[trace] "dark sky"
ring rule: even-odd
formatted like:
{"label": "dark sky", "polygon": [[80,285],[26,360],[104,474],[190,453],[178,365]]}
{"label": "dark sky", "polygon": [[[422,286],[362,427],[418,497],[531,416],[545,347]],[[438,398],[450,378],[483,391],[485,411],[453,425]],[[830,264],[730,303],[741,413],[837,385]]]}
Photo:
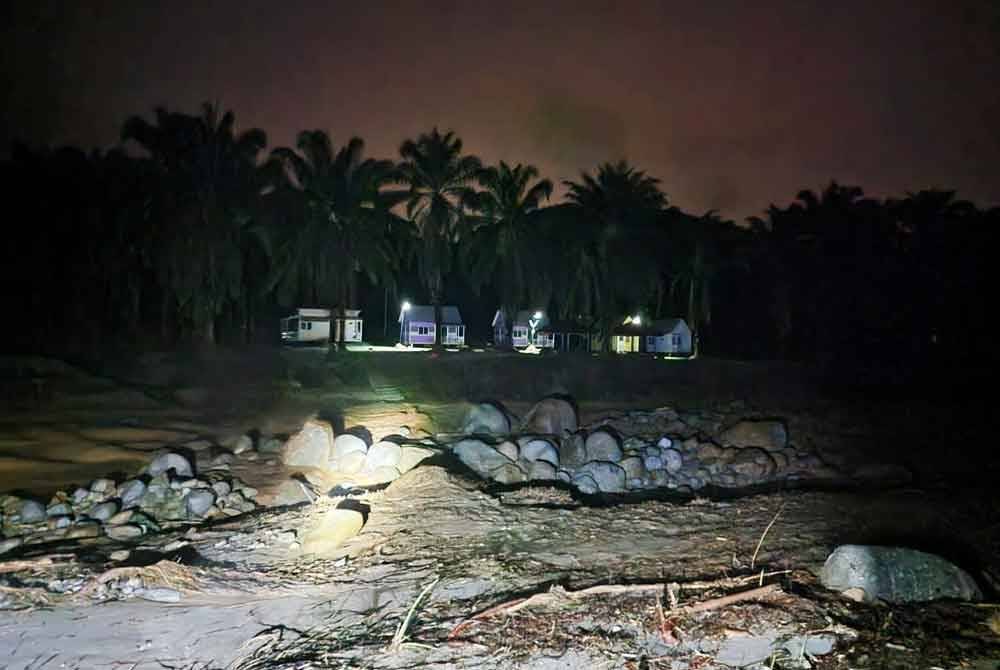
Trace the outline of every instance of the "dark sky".
{"label": "dark sky", "polygon": [[928,0],[815,2],[801,0],[646,2],[486,2],[323,2],[316,0],[210,2],[85,1],[17,2],[0,11],[0,81],[5,91],[0,142],[19,137],[34,143],[112,145],[124,117],[163,105],[192,113],[204,99],[234,109],[241,127],[264,127],[273,145],[290,143],[300,128],[326,128],[338,144],[359,133],[373,155],[393,157],[401,140],[436,125],[458,131],[471,151],[491,160],[532,162],[553,179],[571,178],[600,161],[626,158],[660,179],[673,204],[695,211],[716,207],[732,218],[759,212],[771,201],[786,203],[803,187],[820,187],[831,178],[860,185],[877,196],[934,186],[958,188],[961,195],[986,204],[1000,200],[1000,2]]}

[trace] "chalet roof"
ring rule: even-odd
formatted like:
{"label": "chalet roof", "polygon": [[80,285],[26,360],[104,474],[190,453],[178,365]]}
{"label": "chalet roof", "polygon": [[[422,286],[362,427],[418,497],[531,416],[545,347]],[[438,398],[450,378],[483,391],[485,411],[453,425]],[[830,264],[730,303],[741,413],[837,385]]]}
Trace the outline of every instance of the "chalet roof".
{"label": "chalet roof", "polygon": [[[405,320],[413,322],[424,322],[431,323],[435,322],[435,313],[434,306],[428,305],[413,305],[405,313]],[[441,306],[442,325],[463,325],[464,323],[456,306]]]}
{"label": "chalet roof", "polygon": [[675,331],[680,325],[685,323],[682,318],[669,318],[655,321],[651,326],[651,329],[662,334],[671,333]]}
{"label": "chalet roof", "polygon": [[638,326],[633,323],[616,325],[612,331],[614,335],[627,335],[660,336],[675,332],[679,325],[686,324],[682,318],[670,318],[658,320],[648,325],[644,323]]}

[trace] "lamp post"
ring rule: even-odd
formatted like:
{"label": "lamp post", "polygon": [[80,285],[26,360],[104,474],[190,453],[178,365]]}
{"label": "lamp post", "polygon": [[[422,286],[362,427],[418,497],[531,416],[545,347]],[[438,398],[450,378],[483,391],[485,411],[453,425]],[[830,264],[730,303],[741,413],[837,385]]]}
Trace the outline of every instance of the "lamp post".
{"label": "lamp post", "polygon": [[534,345],[535,341],[535,334],[538,324],[539,326],[544,315],[542,311],[538,311],[535,311],[532,317],[529,321],[530,332],[529,335],[529,345]]}
{"label": "lamp post", "polygon": [[403,340],[405,317],[405,313],[412,307],[408,301],[404,301],[401,305],[400,318],[399,316],[400,328],[400,333],[399,340],[400,344],[403,344]]}

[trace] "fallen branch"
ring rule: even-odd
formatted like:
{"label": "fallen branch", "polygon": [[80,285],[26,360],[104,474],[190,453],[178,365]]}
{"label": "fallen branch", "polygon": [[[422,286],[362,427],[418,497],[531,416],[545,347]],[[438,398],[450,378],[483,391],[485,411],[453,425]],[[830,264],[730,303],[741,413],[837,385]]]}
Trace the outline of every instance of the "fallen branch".
{"label": "fallen branch", "polygon": [[393,637],[389,648],[390,652],[396,652],[404,642],[406,634],[416,609],[421,601],[439,582],[441,578],[435,578],[434,581],[423,588],[414,601],[408,611],[406,616],[397,629]]}
{"label": "fallen branch", "polygon": [[765,586],[705,601],[682,607],[675,613],[682,613],[687,614],[718,609],[735,603],[753,600],[764,600],[783,593],[779,584],[771,584]]}
{"label": "fallen branch", "polygon": [[576,601],[591,597],[605,595],[644,594],[662,595],[664,588],[664,584],[637,584],[635,585],[600,585],[575,591],[567,591],[559,586],[553,586],[548,592],[536,594],[526,598],[517,599],[487,609],[458,624],[449,634],[448,639],[454,639],[466,628],[473,623],[502,614],[510,615],[528,607],[560,605],[568,601]]}
{"label": "fallen branch", "polygon": [[758,542],[752,557],[750,565],[750,569],[753,570],[755,566],[755,562],[759,552],[763,544],[764,540],[771,528],[777,520],[784,508],[784,503],[780,506],[774,516],[764,530]]}

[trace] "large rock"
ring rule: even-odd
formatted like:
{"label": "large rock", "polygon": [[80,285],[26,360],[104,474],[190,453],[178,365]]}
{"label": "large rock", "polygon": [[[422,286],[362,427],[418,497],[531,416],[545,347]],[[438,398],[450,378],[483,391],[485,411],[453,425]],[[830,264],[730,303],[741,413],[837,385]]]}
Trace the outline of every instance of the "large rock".
{"label": "large rock", "polygon": [[574,434],[561,440],[559,447],[559,461],[562,466],[572,468],[583,464],[588,461],[584,437],[578,434]]}
{"label": "large rock", "polygon": [[514,463],[506,463],[490,472],[490,477],[495,481],[502,484],[513,484],[525,482],[527,478],[523,470]]}
{"label": "large rock", "polygon": [[485,435],[504,436],[509,434],[512,428],[510,415],[500,403],[491,402],[482,402],[472,406],[466,415],[462,427],[462,432],[468,435],[476,434]]}
{"label": "large rock", "polygon": [[117,503],[113,501],[108,501],[94,506],[94,507],[89,510],[88,515],[91,518],[102,522],[106,522],[112,518],[119,511]]}
{"label": "large rock", "polygon": [[202,489],[192,489],[185,499],[185,509],[189,518],[200,518],[206,515],[215,503],[216,497],[215,492],[211,489],[204,488]]}
{"label": "large rock", "polygon": [[607,493],[620,493],[625,491],[626,485],[626,471],[617,464],[607,461],[592,461],[577,470],[577,478],[581,475],[588,475],[595,483],[600,492]]}
{"label": "large rock", "polygon": [[366,454],[368,449],[368,444],[363,438],[351,433],[345,433],[336,437],[333,442],[331,454],[331,460],[338,460],[351,453],[357,453]]}
{"label": "large rock", "polygon": [[520,449],[519,451],[521,460],[527,463],[537,460],[542,460],[547,461],[557,467],[560,465],[558,450],[548,441],[538,438],[523,438],[519,441]]}
{"label": "large rock", "polygon": [[745,479],[755,482],[763,481],[771,477],[776,472],[776,464],[767,451],[759,448],[741,448],[726,466],[728,470]]}
{"label": "large rock", "polygon": [[556,467],[549,462],[541,460],[531,462],[527,475],[529,480],[540,480],[538,481],[554,480],[558,478]]}
{"label": "large rock", "polygon": [[278,506],[287,505],[293,505],[311,501],[312,497],[302,482],[296,479],[287,479],[279,485],[273,499],[273,504]]}
{"label": "large rock", "polygon": [[660,458],[663,463],[665,470],[670,473],[675,473],[681,470],[683,466],[683,458],[681,454],[678,450],[671,448],[662,449]]}
{"label": "large rock", "polygon": [[492,447],[477,439],[467,438],[453,445],[453,453],[467,466],[485,478],[489,478],[491,472],[512,461]]}
{"label": "large rock", "polygon": [[367,454],[363,451],[349,451],[339,458],[332,460],[329,464],[329,470],[344,474],[354,474],[361,471],[365,464]]}
{"label": "large rock", "polygon": [[302,551],[307,554],[322,554],[332,551],[344,543],[348,539],[358,534],[364,525],[364,517],[360,512],[353,509],[337,508],[325,513],[317,527],[303,537]]}
{"label": "large rock", "polygon": [[151,477],[155,477],[173,470],[176,477],[194,477],[194,472],[191,463],[186,457],[179,453],[171,452],[160,455],[153,460],[148,467],[148,472]]}
{"label": "large rock", "polygon": [[525,417],[522,426],[522,432],[540,434],[550,434],[561,438],[567,433],[572,433],[578,429],[578,419],[576,409],[569,400],[559,397],[548,397],[535,404]]}
{"label": "large rock", "polygon": [[312,467],[326,469],[330,460],[334,442],[334,431],[328,422],[310,418],[303,426],[301,430],[293,435],[284,446],[282,453],[282,461],[289,466]]}
{"label": "large rock", "polygon": [[519,446],[516,443],[506,440],[495,446],[496,450],[513,461],[515,461],[519,458],[520,452]]}
{"label": "large rock", "polygon": [[598,429],[587,436],[585,444],[586,454],[588,461],[604,461],[617,462],[622,459],[623,453],[618,436],[612,431],[608,429]]}
{"label": "large rock", "polygon": [[738,447],[757,447],[771,451],[777,451],[785,448],[788,443],[787,429],[784,422],[776,420],[745,420],[739,422],[726,430],[721,434],[720,439],[723,444]]}
{"label": "large rock", "polygon": [[407,445],[402,447],[401,457],[397,468],[402,474],[416,467],[419,463],[433,455],[435,452],[429,449]]}
{"label": "large rock", "polygon": [[363,468],[366,470],[373,470],[380,467],[397,467],[402,457],[402,448],[397,444],[391,442],[383,441],[371,446],[367,453]]}
{"label": "large rock", "polygon": [[231,450],[233,454],[241,454],[253,450],[254,446],[254,439],[249,435],[243,434],[236,439],[232,445]]}
{"label": "large rock", "polygon": [[967,600],[979,600],[983,597],[980,589],[969,574],[941,557],[907,548],[861,545],[843,545],[836,548],[826,561],[820,575],[823,586],[840,592],[852,591],[868,601],[882,600],[893,603],[927,601],[944,598]]}
{"label": "large rock", "polygon": [[143,481],[136,479],[130,479],[119,486],[117,494],[121,501],[122,508],[126,509],[132,507],[139,505],[146,492],[146,485]]}
{"label": "large rock", "polygon": [[35,500],[26,499],[21,502],[18,511],[20,518],[20,522],[27,524],[38,523],[46,520],[47,515],[45,506]]}
{"label": "large rock", "polygon": [[637,479],[642,479],[647,473],[642,458],[635,456],[631,456],[622,459],[619,465],[625,472],[628,480]]}

